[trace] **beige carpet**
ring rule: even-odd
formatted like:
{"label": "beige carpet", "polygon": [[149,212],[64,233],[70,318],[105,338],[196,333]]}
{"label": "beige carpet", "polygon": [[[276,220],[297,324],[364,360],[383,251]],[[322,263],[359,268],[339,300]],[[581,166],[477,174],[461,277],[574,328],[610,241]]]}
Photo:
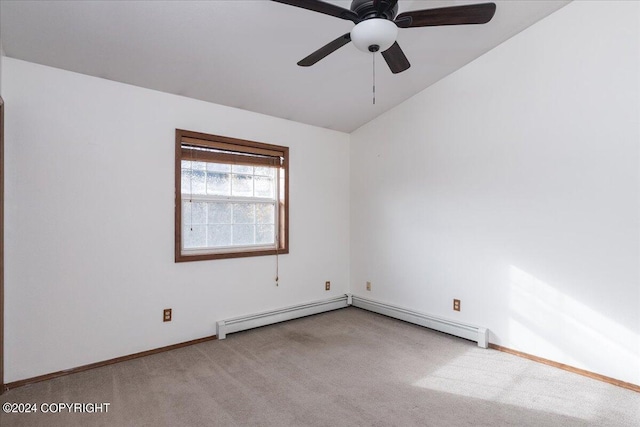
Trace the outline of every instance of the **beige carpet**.
{"label": "beige carpet", "polygon": [[2,395],[2,402],[69,403],[109,402],[109,413],[0,414],[1,427],[20,426],[327,426],[593,426],[640,426],[640,394],[493,350],[480,349],[473,343],[355,308],[340,310],[231,335],[226,340],[214,341],[64,377],[12,390]]}

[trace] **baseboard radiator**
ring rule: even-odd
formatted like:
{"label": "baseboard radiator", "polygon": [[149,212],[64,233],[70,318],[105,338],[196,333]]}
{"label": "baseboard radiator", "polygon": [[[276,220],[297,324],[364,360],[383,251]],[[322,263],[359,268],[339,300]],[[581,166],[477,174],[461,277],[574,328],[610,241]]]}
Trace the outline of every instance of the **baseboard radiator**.
{"label": "baseboard radiator", "polygon": [[381,314],[449,334],[477,342],[479,347],[488,348],[489,331],[487,329],[450,320],[444,319],[407,309],[387,304],[356,296],[348,296],[353,306]]}
{"label": "baseboard radiator", "polygon": [[325,300],[307,303],[250,315],[242,316],[217,322],[217,339],[225,339],[228,334],[281,322],[320,313],[347,307],[349,305],[347,294],[337,297]]}

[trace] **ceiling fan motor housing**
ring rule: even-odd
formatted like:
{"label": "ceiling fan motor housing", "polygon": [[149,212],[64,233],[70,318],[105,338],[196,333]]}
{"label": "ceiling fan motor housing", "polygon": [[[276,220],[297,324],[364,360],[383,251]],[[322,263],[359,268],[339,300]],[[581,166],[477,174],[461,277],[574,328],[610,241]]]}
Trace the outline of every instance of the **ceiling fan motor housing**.
{"label": "ceiling fan motor housing", "polygon": [[381,18],[389,20],[393,20],[398,12],[398,4],[396,3],[394,7],[388,10],[387,9],[390,3],[390,2],[386,0],[382,0],[383,8],[384,12],[380,15],[378,15],[378,12],[374,6],[374,0],[353,0],[350,9],[357,14],[360,18],[364,20],[372,18]]}

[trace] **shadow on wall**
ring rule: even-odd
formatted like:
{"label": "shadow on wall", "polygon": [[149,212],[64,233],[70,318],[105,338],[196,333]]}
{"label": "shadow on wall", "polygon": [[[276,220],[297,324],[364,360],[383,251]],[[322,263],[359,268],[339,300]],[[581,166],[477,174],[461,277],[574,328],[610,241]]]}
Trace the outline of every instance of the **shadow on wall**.
{"label": "shadow on wall", "polygon": [[[604,352],[608,364],[617,366],[623,369],[638,365],[637,345],[640,341],[640,335],[571,297],[561,292],[555,287],[512,265],[509,270],[509,310],[510,314],[508,332],[509,346],[515,349],[580,368],[593,371],[594,364],[602,364]],[[620,377],[611,373],[603,373],[610,376]]]}

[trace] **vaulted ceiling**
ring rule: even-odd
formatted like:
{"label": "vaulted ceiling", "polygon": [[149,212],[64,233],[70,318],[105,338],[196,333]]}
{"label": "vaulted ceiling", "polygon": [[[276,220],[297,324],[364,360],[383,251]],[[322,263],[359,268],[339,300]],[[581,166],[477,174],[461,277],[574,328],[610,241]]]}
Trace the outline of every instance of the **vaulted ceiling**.
{"label": "vaulted ceiling", "polygon": [[[411,64],[411,68],[399,74],[392,74],[380,55],[376,54],[376,104],[372,105],[373,57],[349,44],[308,68],[296,66],[299,60],[335,38],[352,30],[353,22],[266,0],[192,1],[24,1],[2,0],[0,4],[0,38],[6,56],[72,71],[336,130],[350,132],[431,85],[568,3],[568,1],[518,0],[495,1],[497,8],[494,18],[489,24],[399,29],[398,40]],[[440,0],[399,0],[399,12],[485,2],[489,0],[444,1]],[[348,9],[352,1],[329,1]]]}

